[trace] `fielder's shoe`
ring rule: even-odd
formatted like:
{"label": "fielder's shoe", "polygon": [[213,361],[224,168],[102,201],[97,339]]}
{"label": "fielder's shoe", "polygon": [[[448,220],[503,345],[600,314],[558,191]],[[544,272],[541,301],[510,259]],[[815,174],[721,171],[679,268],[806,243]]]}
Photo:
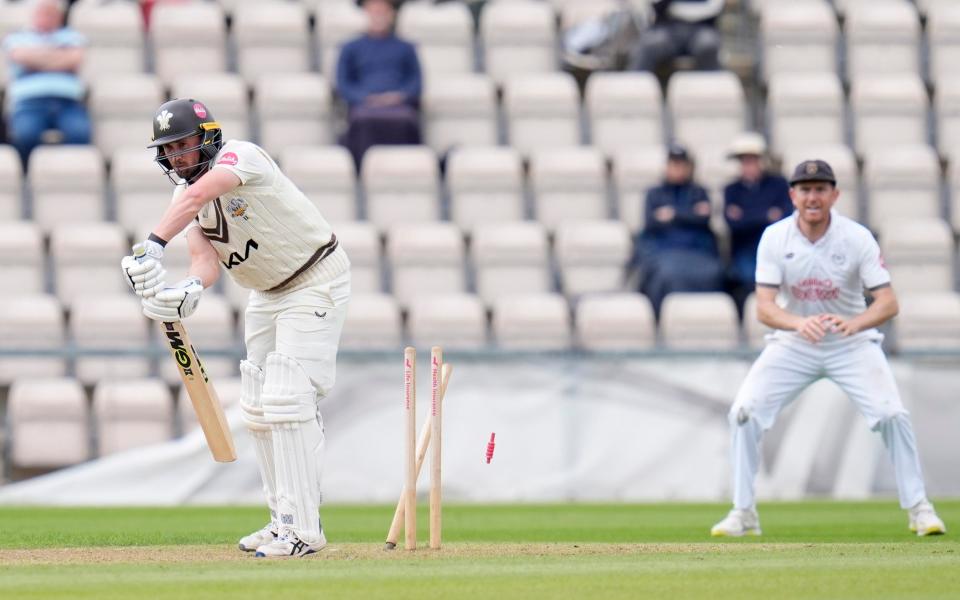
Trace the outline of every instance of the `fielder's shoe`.
{"label": "fielder's shoe", "polygon": [[303,541],[293,532],[284,531],[274,540],[257,548],[254,556],[258,557],[281,558],[300,557],[305,556],[316,552],[323,549],[328,544],[324,534],[321,530],[319,541],[313,544],[309,544]]}
{"label": "fielder's shoe", "polygon": [[712,527],[711,531],[711,535],[715,537],[740,537],[746,535],[752,535],[756,536],[761,535],[761,532],[758,515],[755,509],[732,509],[725,518]]}
{"label": "fielder's shoe", "polygon": [[909,529],[919,536],[946,534],[946,529],[945,524],[937,515],[932,504],[926,499],[909,509]]}
{"label": "fielder's shoe", "polygon": [[238,543],[239,549],[245,552],[253,552],[260,546],[267,544],[273,541],[277,538],[277,532],[274,524],[270,522],[261,529],[241,538]]}

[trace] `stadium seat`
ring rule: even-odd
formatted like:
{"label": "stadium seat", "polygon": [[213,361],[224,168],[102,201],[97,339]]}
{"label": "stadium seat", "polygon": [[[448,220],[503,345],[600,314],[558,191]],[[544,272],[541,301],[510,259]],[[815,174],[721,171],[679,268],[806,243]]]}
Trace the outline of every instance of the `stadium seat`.
{"label": "stadium seat", "polygon": [[[59,302],[53,296],[41,294],[9,294],[0,301],[0,348],[10,351],[39,350],[48,352],[62,350],[66,341],[63,312]],[[6,385],[20,377],[59,377],[66,373],[66,360],[59,356],[31,356],[26,354],[22,356],[7,355],[0,362],[0,385]]]}
{"label": "stadium seat", "polygon": [[770,126],[771,147],[777,154],[795,146],[803,146],[845,143],[844,108],[844,94],[839,77],[832,73],[789,73],[775,75],[770,78],[767,105],[768,122]]}
{"label": "stadium seat", "polygon": [[868,213],[870,224],[875,228],[911,218],[939,217],[941,213],[940,203],[940,170],[939,159],[931,146],[918,144],[906,144],[873,149],[865,154],[864,167],[864,181],[869,201]]}
{"label": "stadium seat", "polygon": [[148,229],[158,223],[161,217],[170,204],[175,187],[155,161],[156,150],[137,145],[121,147],[114,153],[111,161],[110,178],[114,193],[117,220],[126,232],[133,233]]}
{"label": "stadium seat", "polygon": [[153,75],[145,73],[127,73],[98,75],[91,86],[88,103],[93,123],[93,135],[95,144],[104,156],[110,156],[121,148],[135,146],[143,149],[152,140],[152,123],[156,109],[167,99],[160,81]]}
{"label": "stadium seat", "polygon": [[553,285],[546,228],[540,223],[528,221],[524,222],[477,224],[470,241],[477,292],[487,305],[492,305],[499,297],[514,294],[538,294],[552,291]]}
{"label": "stadium seat", "polygon": [[868,2],[854,2],[847,11],[845,24],[847,48],[846,61],[848,77],[853,80],[865,75],[902,73],[918,76],[920,72],[920,23],[916,8],[906,0],[872,0]]}
{"label": "stadium seat", "polygon": [[517,221],[524,219],[524,192],[522,159],[515,149],[508,147],[478,147],[457,148],[452,152],[447,162],[446,177],[450,200],[451,219],[467,232],[486,223]]}
{"label": "stadium seat", "polygon": [[352,296],[348,306],[348,314],[340,340],[340,350],[356,351],[392,350],[400,347],[402,342],[401,321],[401,311],[394,296],[389,294],[373,293],[359,293]]}
{"label": "stadium seat", "polygon": [[35,294],[43,292],[45,288],[45,279],[47,271],[44,254],[43,235],[35,223],[27,221],[0,221],[0,277],[5,289],[23,294]]}
{"label": "stadium seat", "polygon": [[864,75],[853,81],[850,94],[850,102],[854,117],[854,145],[857,152],[862,154],[871,147],[885,147],[902,144],[927,144],[927,112],[928,98],[922,82],[917,75],[905,74],[889,75]]}
{"label": "stadium seat", "polygon": [[734,349],[739,345],[739,331],[736,306],[730,296],[721,292],[697,293],[681,293],[669,293],[665,298],[661,307],[660,326],[662,341],[665,347],[672,350],[691,350],[696,351]]}
{"label": "stadium seat", "polygon": [[725,186],[739,176],[739,165],[737,160],[729,156],[729,142],[721,145],[706,145],[690,150],[695,166],[694,178],[696,182],[707,189],[715,215],[721,217],[718,222],[726,227],[726,221],[722,218],[723,192]]}
{"label": "stadium seat", "polygon": [[423,110],[422,116],[425,141],[439,156],[458,148],[470,146],[492,146],[498,143],[497,108],[496,90],[492,80],[487,75],[463,73],[434,78],[426,82],[421,100]]}
{"label": "stadium seat", "polygon": [[954,81],[960,68],[960,10],[960,4],[951,2],[937,1],[930,6],[927,18],[927,34],[929,49],[929,69],[931,78],[937,87]]}
{"label": "stadium seat", "polygon": [[439,4],[413,2],[402,4],[397,17],[396,29],[398,36],[415,44],[424,79],[428,83],[434,79],[440,79],[449,74],[472,72],[474,67],[473,21],[470,11],[465,4],[454,2]]}
{"label": "stadium seat", "polygon": [[821,159],[831,165],[837,180],[837,187],[841,191],[835,208],[840,214],[859,221],[864,221],[860,208],[859,180],[856,159],[851,149],[847,145],[836,144],[834,145],[815,145],[789,148],[785,153],[782,166],[784,176],[789,179],[797,165],[806,160]]}
{"label": "stadium seat", "polygon": [[772,333],[773,330],[760,322],[757,316],[757,302],[755,294],[751,293],[744,302],[742,323],[745,337],[748,345],[754,349],[761,349],[765,343],[765,336]]}
{"label": "stadium seat", "polygon": [[598,72],[587,78],[585,93],[585,103],[589,116],[592,143],[610,157],[622,149],[663,143],[664,138],[663,125],[663,95],[658,82],[653,74],[645,72]]}
{"label": "stadium seat", "polygon": [[493,331],[497,347],[502,350],[553,351],[570,349],[572,341],[570,311],[564,297],[558,294],[548,293],[544,294],[521,294],[500,296],[494,304],[492,315]]}
{"label": "stadium seat", "polygon": [[534,200],[536,219],[552,231],[565,221],[580,219],[606,219],[609,214],[606,185],[606,169],[602,153],[594,147],[557,147],[538,149],[532,153],[530,163],[530,177]]}
{"label": "stadium seat", "polygon": [[98,382],[94,389],[92,406],[94,415],[98,455],[103,456],[138,447],[164,442],[173,438],[174,405],[170,390],[163,382],[157,379],[110,379]]}
{"label": "stadium seat", "polygon": [[311,66],[308,19],[306,9],[300,2],[242,2],[232,13],[232,33],[235,46],[237,69],[248,85],[252,85],[265,75],[274,75],[282,73],[302,73],[308,71]]}
{"label": "stadium seat", "polygon": [[613,177],[617,193],[619,218],[635,233],[643,229],[644,223],[646,194],[649,189],[660,184],[663,178],[667,155],[666,149],[661,145],[625,149],[618,152],[613,160]]}
{"label": "stadium seat", "polygon": [[596,221],[574,220],[562,223],[558,226],[555,237],[555,253],[560,272],[561,290],[569,297],[600,292],[614,292],[624,289],[625,267],[630,257],[632,246],[629,231],[626,225],[618,221]]}
{"label": "stadium seat", "polygon": [[880,231],[880,241],[884,259],[891,276],[893,285],[900,289],[915,292],[939,292],[952,291],[954,284],[953,253],[954,249],[952,233],[947,223],[939,218],[911,218],[904,216],[890,221]]}
{"label": "stadium seat", "polygon": [[574,78],[568,73],[557,72],[553,73],[514,75],[504,86],[504,108],[508,122],[509,144],[527,156],[532,150],[577,145],[581,143],[579,120],[579,96]]}
{"label": "stadium seat", "polygon": [[437,158],[433,151],[425,146],[374,146],[368,150],[364,157],[361,169],[361,177],[366,195],[367,218],[382,231],[395,223],[411,223],[433,221],[439,218],[439,178]]}
{"label": "stadium seat", "polygon": [[77,464],[90,459],[90,444],[87,403],[84,391],[79,382],[71,378],[47,378],[33,379],[24,376],[13,383],[10,389],[7,411],[7,422],[11,433],[9,451],[11,465],[16,468],[49,469]]}
{"label": "stadium seat", "polygon": [[280,155],[280,163],[284,172],[294,183],[318,207],[325,218],[335,226],[337,223],[353,221],[358,218],[356,191],[356,173],[352,158],[347,150],[341,146],[304,146],[286,148]]}
{"label": "stadium seat", "polygon": [[466,286],[464,267],[464,242],[459,228],[451,223],[417,223],[396,225],[390,228],[387,240],[387,255],[391,268],[393,293],[402,307],[406,307],[415,297],[422,295],[465,292]]}
{"label": "stadium seat", "polygon": [[[223,12],[218,4],[205,2],[162,2],[155,5],[151,13],[150,34],[153,46],[154,69],[159,78],[166,84],[170,84],[174,79],[189,75],[214,74],[221,73],[227,70],[226,25]],[[173,94],[173,97],[196,97],[193,92],[182,95]]]}
{"label": "stadium seat", "polygon": [[351,293],[373,293],[380,292],[382,288],[381,255],[381,242],[376,228],[368,222],[339,222],[333,227],[338,239],[347,250],[351,265]]}
{"label": "stadium seat", "polygon": [[837,73],[837,54],[838,24],[832,8],[825,0],[802,2],[773,2],[764,8],[761,23],[763,74],[769,81],[775,74],[797,73]]}
{"label": "stadium seat", "polygon": [[[124,293],[116,294],[99,293],[81,296],[73,300],[70,316],[70,328],[74,341],[80,348],[96,350],[135,351],[145,349],[148,343],[147,324],[157,327],[142,314],[140,300],[131,292],[124,289]],[[122,377],[146,377],[150,371],[150,358],[135,356],[101,356],[92,355],[77,357],[75,368],[77,378],[85,385],[91,385],[102,379]],[[173,360],[165,356],[163,360]]]}
{"label": "stadium seat", "polygon": [[656,333],[653,309],[648,299],[641,294],[634,293],[588,295],[581,298],[576,307],[575,320],[578,342],[581,348],[593,351],[629,351],[650,350],[655,346]]}
{"label": "stadium seat", "polygon": [[331,97],[330,86],[325,78],[315,73],[280,73],[263,75],[257,81],[255,93],[260,145],[273,156],[277,156],[290,147],[331,144],[335,141],[331,128]]}
{"label": "stadium seat", "polygon": [[[949,194],[951,201],[950,209],[949,213],[952,219],[951,224],[954,231],[960,234],[960,164],[955,160],[950,162],[948,169],[947,182],[949,186]],[[960,146],[958,146],[956,151],[951,156],[960,156]]]}
{"label": "stadium seat", "polygon": [[84,223],[101,221],[105,216],[105,170],[102,156],[96,147],[84,145],[57,145],[53,146],[39,146],[31,153],[28,180],[32,190],[33,206],[33,218],[43,229],[49,229],[55,225]]}
{"label": "stadium seat", "polygon": [[20,219],[22,212],[22,193],[23,179],[21,162],[19,156],[11,145],[0,144],[0,221]]}
{"label": "stadium seat", "polygon": [[728,71],[706,72],[700,70],[674,73],[667,84],[666,98],[673,120],[673,137],[695,151],[703,147],[725,146],[735,137],[746,129],[746,103],[742,85],[734,73]]}
{"label": "stadium seat", "polygon": [[446,350],[475,350],[483,348],[487,343],[487,332],[486,315],[483,303],[476,295],[463,293],[429,294],[415,297],[410,303],[407,320],[410,341],[413,346],[428,347],[439,344]]}
{"label": "stadium seat", "polygon": [[[960,148],[960,78],[950,77],[945,77],[938,81],[935,96],[937,144],[941,154],[947,156],[951,163],[960,158],[956,151]],[[957,71],[960,73],[960,66]]]}
{"label": "stadium seat", "polygon": [[200,101],[205,105],[222,128],[224,142],[231,139],[250,140],[248,96],[246,84],[238,74],[224,73],[188,74],[173,76],[171,87],[173,98],[188,98]]}
{"label": "stadium seat", "polygon": [[901,351],[924,350],[940,350],[955,351],[960,350],[960,295],[953,291],[933,292],[918,292],[907,290],[899,295],[900,312],[894,323],[897,349]]}
{"label": "stadium seat", "polygon": [[[194,313],[183,321],[188,329],[192,343],[200,356],[207,375],[215,380],[236,375],[238,361],[234,356],[210,353],[213,351],[234,350],[237,346],[235,322],[233,311],[227,299],[218,294],[204,293]],[[167,384],[177,384],[181,379],[176,365],[172,359],[165,356],[159,360],[159,375]]]}
{"label": "stadium seat", "polygon": [[61,300],[67,307],[80,294],[109,294],[129,291],[119,265],[119,259],[130,252],[130,245],[121,227],[117,223],[99,222],[79,226],[66,224],[57,226],[51,234],[50,251],[54,269],[54,289]]}
{"label": "stadium seat", "polygon": [[530,0],[501,0],[487,3],[481,13],[479,26],[482,44],[485,70],[499,85],[503,85],[512,75],[549,72],[557,70],[555,15],[548,5]]}
{"label": "stadium seat", "polygon": [[87,0],[74,3],[69,13],[69,25],[87,38],[80,74],[86,81],[98,79],[103,74],[125,74],[142,73],[145,69],[145,35],[143,29],[143,19],[140,7],[131,2],[99,2]]}
{"label": "stadium seat", "polygon": [[332,82],[336,81],[336,67],[339,56],[340,48],[347,42],[363,33],[367,26],[367,16],[354,2],[347,2],[321,2],[316,5],[316,28],[317,44],[320,49],[320,60],[321,72]]}
{"label": "stadium seat", "polygon": [[[241,392],[241,377],[216,377],[211,380],[221,405],[225,411],[239,405]],[[199,427],[197,416],[185,386],[181,386],[177,398],[176,414],[179,422],[181,435],[185,435]]]}

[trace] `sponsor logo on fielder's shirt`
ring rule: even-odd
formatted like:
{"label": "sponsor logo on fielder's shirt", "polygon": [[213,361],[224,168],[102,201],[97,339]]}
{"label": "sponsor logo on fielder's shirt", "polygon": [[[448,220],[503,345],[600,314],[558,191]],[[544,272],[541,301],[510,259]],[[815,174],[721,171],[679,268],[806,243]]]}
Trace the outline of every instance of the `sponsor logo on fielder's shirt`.
{"label": "sponsor logo on fielder's shirt", "polygon": [[235,153],[231,152],[227,152],[221,156],[217,163],[218,164],[223,164],[227,165],[234,166],[238,163],[238,157]]}
{"label": "sponsor logo on fielder's shirt", "polygon": [[203,104],[199,103],[193,103],[193,109],[197,117],[202,119],[207,117],[207,113],[206,109]]}
{"label": "sponsor logo on fielder's shirt", "polygon": [[798,300],[810,302],[828,300],[835,300],[839,298],[840,291],[830,279],[823,280],[816,278],[807,278],[790,287],[791,294]]}

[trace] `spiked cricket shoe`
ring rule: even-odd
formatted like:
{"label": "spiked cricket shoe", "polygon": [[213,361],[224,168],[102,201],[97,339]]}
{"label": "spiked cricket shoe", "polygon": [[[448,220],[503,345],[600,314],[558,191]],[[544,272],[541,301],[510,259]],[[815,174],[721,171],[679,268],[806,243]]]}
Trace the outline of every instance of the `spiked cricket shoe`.
{"label": "spiked cricket shoe", "polygon": [[238,544],[239,549],[245,552],[254,552],[258,547],[274,541],[277,537],[277,533],[274,525],[272,521],[259,530],[241,538]]}
{"label": "spiked cricket shoe", "polygon": [[740,537],[746,535],[759,536],[761,532],[758,515],[755,509],[732,509],[725,518],[712,527],[711,531],[711,535],[715,537]]}
{"label": "spiked cricket shoe", "polygon": [[323,549],[327,543],[324,533],[321,531],[318,541],[312,544],[303,541],[294,533],[290,531],[284,531],[274,540],[257,548],[255,555],[256,557],[279,558],[289,558],[306,556]]}
{"label": "spiked cricket shoe", "polygon": [[909,529],[914,532],[919,536],[946,534],[946,528],[943,522],[937,515],[932,504],[926,499],[909,509]]}

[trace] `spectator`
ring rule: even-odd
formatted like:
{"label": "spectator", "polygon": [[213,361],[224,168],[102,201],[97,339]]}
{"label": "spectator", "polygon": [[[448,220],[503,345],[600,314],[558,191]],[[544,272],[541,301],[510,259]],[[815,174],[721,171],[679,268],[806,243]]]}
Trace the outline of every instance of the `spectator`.
{"label": "spectator", "polygon": [[349,104],[348,129],[343,143],[352,153],[358,169],[365,151],[371,146],[379,144],[420,144],[419,103],[421,91],[421,70],[414,46],[409,42],[399,39],[393,32],[396,10],[390,0],[362,0],[362,5],[368,17],[368,32],[344,46],[339,57],[336,74],[338,94]]}
{"label": "spectator", "polygon": [[790,214],[792,210],[788,183],[781,175],[765,171],[764,161],[766,147],[763,137],[756,133],[746,133],[734,140],[729,156],[740,161],[740,177],[725,187],[724,194],[724,213],[731,235],[731,258],[728,274],[730,290],[742,314],[743,303],[755,287],[756,255],[760,238],[767,226]]}
{"label": "spectator", "polygon": [[631,59],[630,67],[635,70],[654,71],[658,66],[679,56],[692,56],[697,70],[714,70],[719,68],[720,35],[716,26],[716,22],[724,7],[724,0],[652,0],[654,23],[652,27],[643,33]]}
{"label": "spectator", "polygon": [[664,183],[647,191],[645,210],[645,227],[637,239],[631,267],[640,269],[640,291],[649,297],[655,312],[659,316],[660,306],[666,295],[672,292],[722,291],[723,275],[716,239],[709,226],[711,207],[706,190],[693,181],[693,160],[683,146],[674,144],[669,147]]}
{"label": "spectator", "polygon": [[26,29],[12,33],[5,39],[4,46],[10,62],[11,81],[8,89],[11,109],[8,132],[12,142],[20,154],[25,171],[31,150],[41,143],[44,132],[52,129],[60,132],[63,142],[69,144],[86,144],[90,142],[90,120],[83,102],[84,86],[77,73],[83,60],[84,37],[64,25],[65,3],[59,0],[35,0],[31,16],[31,25]]}

